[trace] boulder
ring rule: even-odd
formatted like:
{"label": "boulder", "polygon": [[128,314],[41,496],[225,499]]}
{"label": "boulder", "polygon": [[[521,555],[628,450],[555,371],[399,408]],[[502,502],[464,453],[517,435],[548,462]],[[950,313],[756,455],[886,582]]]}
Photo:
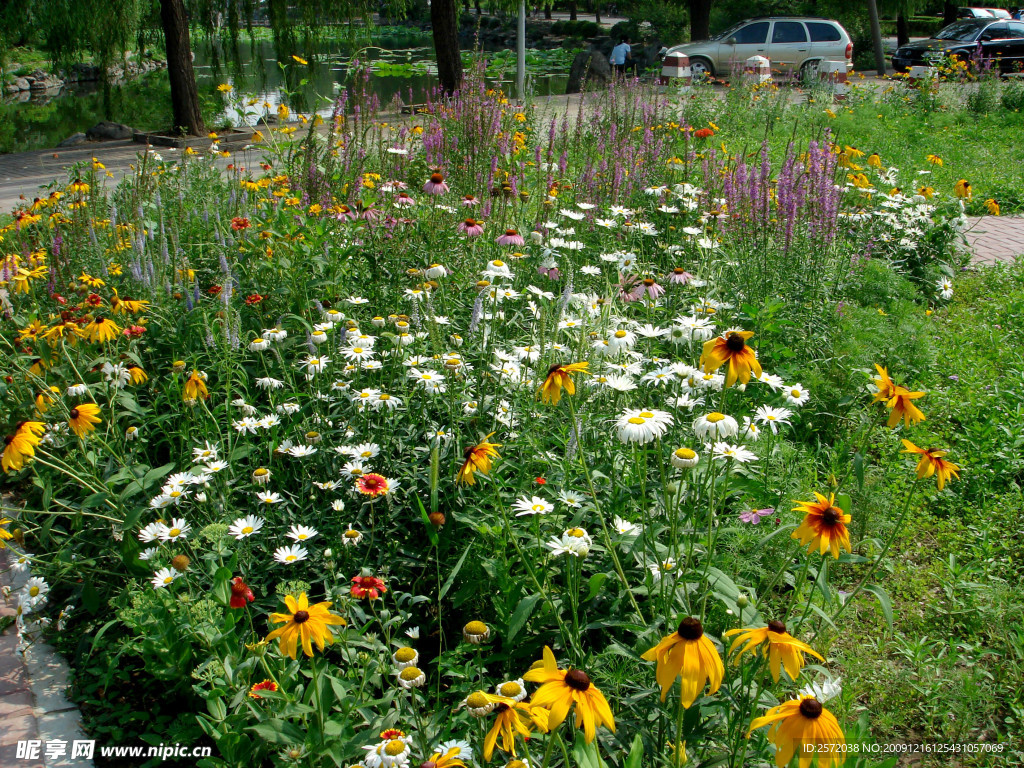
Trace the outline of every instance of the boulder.
{"label": "boulder", "polygon": [[21,77],[16,79],[15,79],[13,84],[15,85],[18,91],[27,91],[31,89],[31,81],[27,78]]}
{"label": "boulder", "polygon": [[88,137],[82,132],[78,132],[63,140],[57,147],[69,147],[78,145],[86,141]]}
{"label": "boulder", "polygon": [[576,93],[581,92],[584,82],[595,83],[601,86],[611,80],[612,70],[608,58],[598,50],[591,48],[579,52],[574,59],[570,68],[568,83],[566,89],[566,93]]}
{"label": "boulder", "polygon": [[107,121],[103,121],[91,127],[85,132],[88,138],[94,140],[116,140],[131,139],[134,132],[132,128],[126,125]]}

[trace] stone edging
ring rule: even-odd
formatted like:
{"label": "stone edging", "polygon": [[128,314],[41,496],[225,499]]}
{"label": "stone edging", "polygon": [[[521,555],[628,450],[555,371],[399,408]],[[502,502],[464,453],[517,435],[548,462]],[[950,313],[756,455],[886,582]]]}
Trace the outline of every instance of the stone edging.
{"label": "stone edging", "polygon": [[[69,669],[63,658],[49,645],[41,639],[41,631],[37,625],[22,626],[20,635],[18,621],[0,635],[0,766],[16,768],[93,768],[93,759],[70,758],[73,741],[87,739],[81,727],[81,716],[77,706],[66,698],[65,692],[69,684]],[[0,551],[0,586],[11,591],[0,603],[0,617],[16,617],[18,599],[14,593],[22,587],[31,574],[27,571],[17,572],[10,568],[10,550]],[[18,758],[18,742],[39,741],[39,759]],[[47,758],[46,753],[47,742],[64,741],[66,747],[64,756]]]}

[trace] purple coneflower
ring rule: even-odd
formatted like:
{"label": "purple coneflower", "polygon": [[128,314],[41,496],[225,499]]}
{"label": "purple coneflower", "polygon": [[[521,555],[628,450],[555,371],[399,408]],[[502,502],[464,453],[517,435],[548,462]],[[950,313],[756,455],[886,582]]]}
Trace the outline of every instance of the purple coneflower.
{"label": "purple coneflower", "polygon": [[423,191],[432,195],[438,195],[443,194],[449,191],[449,187],[444,180],[444,176],[440,173],[434,173],[424,185]]}
{"label": "purple coneflower", "polygon": [[397,206],[408,207],[416,204],[415,200],[406,192],[399,192],[393,203]]}
{"label": "purple coneflower", "polygon": [[496,238],[495,242],[499,245],[524,245],[524,238],[514,229],[507,229],[504,234]]}
{"label": "purple coneflower", "polygon": [[677,267],[672,270],[668,277],[668,282],[674,284],[687,284],[694,276],[682,268]]}
{"label": "purple coneflower", "polygon": [[651,300],[656,299],[665,293],[665,289],[661,286],[652,278],[644,278],[640,284],[640,293],[641,297],[645,290]]}
{"label": "purple coneflower", "polygon": [[467,218],[457,226],[458,231],[465,233],[469,237],[475,237],[483,234],[483,222],[471,218]]}
{"label": "purple coneflower", "polygon": [[462,205],[468,207],[474,207],[480,203],[479,199],[472,195],[464,195],[462,199]]}

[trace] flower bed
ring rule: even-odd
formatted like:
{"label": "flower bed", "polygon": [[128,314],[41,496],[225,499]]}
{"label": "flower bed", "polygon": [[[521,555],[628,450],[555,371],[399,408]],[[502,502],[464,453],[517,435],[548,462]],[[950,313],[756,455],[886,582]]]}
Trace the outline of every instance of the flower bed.
{"label": "flower bed", "polygon": [[[264,157],[238,155],[225,175],[210,163],[216,151],[169,162],[151,152],[130,180],[111,190],[96,163],[59,192],[17,212],[2,234],[10,320],[3,328],[8,422],[2,468],[16,492],[0,531],[37,590],[19,594],[21,623],[47,619],[80,637],[78,657],[108,659],[107,685],[124,659],[140,689],[158,682],[179,707],[160,733],[209,741],[216,750],[202,765],[456,766],[501,761],[514,766],[770,759],[781,765],[810,744],[840,745],[854,720],[828,657],[849,607],[870,598],[893,620],[880,566],[922,487],[957,480],[956,457],[928,446],[927,398],[896,356],[867,371],[830,363],[845,312],[863,300],[881,271],[916,284],[923,311],[948,299],[962,205],[955,195],[917,189],[914,169],[894,169],[830,138],[728,151],[710,98],[676,100],[639,88],[611,88],[580,121],[542,121],[531,108],[474,85],[408,126],[386,126],[342,98],[331,132],[267,133]],[[869,521],[860,492],[873,458],[899,448],[916,460],[916,480]],[[83,693],[91,707],[112,707],[100,685]]]}

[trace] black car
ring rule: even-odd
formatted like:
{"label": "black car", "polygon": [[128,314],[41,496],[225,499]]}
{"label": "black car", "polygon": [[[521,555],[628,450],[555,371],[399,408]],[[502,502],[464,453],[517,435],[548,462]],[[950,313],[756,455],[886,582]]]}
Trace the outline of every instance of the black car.
{"label": "black car", "polygon": [[976,61],[979,66],[984,66],[989,62],[1003,74],[1024,72],[1024,21],[989,18],[960,20],[946,27],[929,39],[915,42],[900,47],[893,56],[893,65],[897,72],[906,72],[912,65],[935,65],[950,57]]}

